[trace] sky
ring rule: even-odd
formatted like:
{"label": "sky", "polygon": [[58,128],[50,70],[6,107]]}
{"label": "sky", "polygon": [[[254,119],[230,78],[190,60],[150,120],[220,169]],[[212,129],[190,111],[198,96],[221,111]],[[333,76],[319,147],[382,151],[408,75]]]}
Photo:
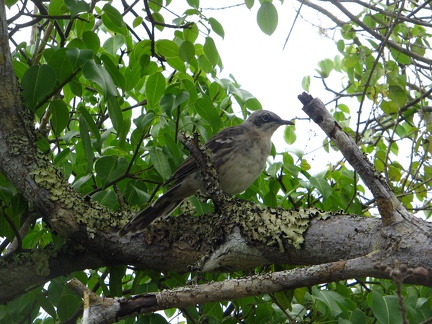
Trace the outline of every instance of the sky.
{"label": "sky", "polygon": [[[324,102],[331,100],[319,79],[314,78],[317,74],[315,70],[319,61],[328,58],[333,58],[337,53],[336,46],[332,38],[335,31],[319,29],[324,25],[331,26],[327,21],[322,22],[323,16],[303,5],[301,11],[301,16],[294,22],[300,2],[293,0],[285,0],[282,5],[280,0],[272,1],[278,11],[279,17],[277,29],[273,35],[269,36],[263,33],[258,26],[256,16],[260,5],[258,0],[250,11],[245,5],[235,6],[235,4],[242,4],[244,0],[200,0],[200,7],[204,8],[202,12],[208,18],[213,17],[221,23],[225,31],[224,39],[214,33],[210,35],[216,42],[224,68],[218,77],[230,78],[231,73],[244,90],[253,94],[261,103],[263,108],[277,113],[284,119],[296,119],[296,134],[298,139],[290,148],[283,140],[283,128],[279,129],[273,137],[273,141],[279,151],[294,148],[308,152],[313,151],[320,146],[325,137],[321,130],[312,122],[308,120],[297,97],[304,91],[301,86],[303,77],[310,75],[311,79],[310,93]],[[188,6],[185,0],[180,1],[172,1],[168,9],[177,14],[182,14]],[[285,41],[293,24],[293,30],[285,48]],[[165,37],[171,38],[173,30],[166,30],[170,34]],[[112,2],[121,9],[121,2]],[[24,39],[28,40],[29,35],[23,35]]]}
{"label": "sky", "polygon": [[[253,94],[261,103],[264,109],[276,112],[284,119],[291,119],[296,118],[296,133],[298,140],[290,148],[283,140],[283,129],[279,129],[272,138],[278,150],[294,148],[308,152],[313,151],[320,146],[325,137],[324,133],[312,122],[308,120],[306,114],[301,110],[302,106],[297,96],[303,92],[302,86],[302,80],[307,74],[311,76],[310,94],[315,97],[319,97],[323,102],[333,99],[325,90],[320,80],[313,77],[318,75],[315,70],[319,61],[328,58],[333,59],[337,53],[336,45],[332,38],[336,32],[328,29],[324,36],[319,27],[323,25],[331,26],[328,22],[322,21],[323,17],[307,7],[303,6],[301,12],[308,21],[299,16],[284,50],[284,44],[295,19],[296,11],[300,5],[300,1],[285,1],[282,6],[278,0],[273,2],[277,8],[279,16],[278,26],[274,34],[269,37],[260,30],[256,20],[256,16],[259,5],[257,0],[251,11],[244,6],[240,6],[222,10],[204,10],[203,13],[208,17],[213,17],[221,23],[225,31],[224,39],[216,35],[212,36],[216,42],[224,68],[221,75],[228,78],[231,73],[242,87]],[[200,5],[204,8],[214,8],[216,3],[219,8],[233,4],[233,1],[223,1],[201,0]],[[316,155],[312,154],[310,160],[316,159]],[[321,160],[321,167],[324,166]]]}

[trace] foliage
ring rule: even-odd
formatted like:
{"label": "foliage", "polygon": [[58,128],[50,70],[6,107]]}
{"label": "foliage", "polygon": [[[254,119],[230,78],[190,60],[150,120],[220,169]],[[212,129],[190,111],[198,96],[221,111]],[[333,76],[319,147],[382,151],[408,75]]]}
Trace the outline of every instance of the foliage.
{"label": "foliage", "polygon": [[[250,112],[261,108],[260,102],[233,79],[218,78],[223,65],[213,38],[225,36],[224,27],[214,18],[203,14],[198,0],[189,0],[176,7],[169,1],[144,1],[144,8],[117,3],[58,0],[36,4],[41,15],[31,18],[36,28],[32,34],[23,19],[29,16],[30,8],[22,7],[15,15],[16,1],[10,0],[6,3],[11,8],[9,22],[15,72],[20,82],[24,104],[34,114],[39,147],[59,169],[75,190],[115,211],[130,207],[142,208],[165,188],[159,188],[188,154],[177,139],[178,132],[199,133],[203,142],[221,129],[241,122]],[[423,56],[430,51],[430,29],[418,19],[400,19],[414,11],[408,1],[404,8],[382,5],[362,11],[340,26],[340,38],[336,43],[339,54],[333,59],[323,59],[316,69],[325,87],[336,95],[332,103],[332,113],[348,133],[354,135],[362,151],[369,155],[405,206],[430,216],[431,166],[431,129],[429,104],[430,62]],[[141,315],[137,321],[163,323],[182,314],[189,322],[266,323],[293,322],[388,323],[401,321],[395,284],[391,281],[371,278],[358,279],[217,303],[206,304],[179,310],[167,310],[162,314]],[[28,321],[50,323],[78,318],[82,312],[82,301],[63,284],[73,276],[98,294],[111,297],[137,294],[184,286],[191,280],[201,283],[243,276],[244,272],[202,275],[169,273],[130,269],[122,265],[76,272],[67,277],[59,277],[0,307],[0,320],[5,323]],[[369,216],[376,213],[376,205],[353,171],[340,160],[320,174],[311,174],[310,165],[303,151],[276,153],[275,148],[271,154],[278,157],[242,196],[248,200],[286,208],[312,207]],[[0,175],[0,236],[5,238],[1,245],[2,256],[15,252],[10,244],[17,235],[23,238],[18,249],[32,249],[52,245],[58,248],[64,243],[29,206],[4,175]],[[420,322],[432,317],[431,288],[408,285],[403,287],[404,303],[410,322]],[[257,22],[263,32],[270,35],[277,27],[277,11],[272,1],[245,1],[247,8],[257,8]],[[208,212],[210,207],[196,199],[190,199],[199,214]],[[297,140],[294,128],[287,128],[283,136],[289,145]],[[343,90],[334,90],[327,85],[336,73]],[[329,154],[333,149],[326,139],[322,147]],[[272,266],[267,271],[286,269],[290,266]],[[302,84],[307,90],[311,81],[308,76]]]}

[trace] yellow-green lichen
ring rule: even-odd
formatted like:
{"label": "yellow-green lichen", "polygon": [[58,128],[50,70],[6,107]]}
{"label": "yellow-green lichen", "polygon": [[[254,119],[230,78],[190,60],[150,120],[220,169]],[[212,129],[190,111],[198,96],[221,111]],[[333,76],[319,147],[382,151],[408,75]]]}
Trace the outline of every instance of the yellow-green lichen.
{"label": "yellow-green lichen", "polygon": [[332,214],[324,212],[313,208],[305,209],[301,208],[297,210],[286,210],[282,208],[269,208],[261,207],[252,203],[243,202],[241,207],[236,212],[232,213],[238,223],[241,225],[243,232],[249,239],[261,242],[267,245],[277,245],[282,254],[285,250],[285,244],[290,244],[298,250],[304,241],[304,234],[308,227],[311,219],[316,217],[320,219],[325,219]]}
{"label": "yellow-green lichen", "polygon": [[[87,229],[88,233],[94,233],[98,230],[113,227],[117,227],[121,218],[119,213],[115,213],[103,206],[91,201],[87,201],[76,192],[64,178],[58,169],[48,161],[44,155],[40,154],[38,159],[39,167],[34,168],[31,174],[36,184],[45,189],[49,192],[49,199],[57,204],[60,204],[61,208],[68,210],[73,213],[76,222],[80,224],[85,224]],[[66,216],[66,212],[61,215],[56,216],[61,219],[62,216]]]}

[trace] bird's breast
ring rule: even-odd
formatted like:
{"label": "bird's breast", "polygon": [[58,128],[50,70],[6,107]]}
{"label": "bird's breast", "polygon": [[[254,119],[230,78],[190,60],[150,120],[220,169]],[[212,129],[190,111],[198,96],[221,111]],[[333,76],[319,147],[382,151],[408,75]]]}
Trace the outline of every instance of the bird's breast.
{"label": "bird's breast", "polygon": [[256,179],[260,174],[265,166],[267,158],[271,148],[271,144],[270,140],[266,141],[255,140],[252,137],[251,140],[247,141],[241,145],[236,145],[235,149],[228,151],[217,159],[218,161],[214,161],[218,174],[218,179],[222,190],[230,194],[235,194],[240,193],[247,189]]}

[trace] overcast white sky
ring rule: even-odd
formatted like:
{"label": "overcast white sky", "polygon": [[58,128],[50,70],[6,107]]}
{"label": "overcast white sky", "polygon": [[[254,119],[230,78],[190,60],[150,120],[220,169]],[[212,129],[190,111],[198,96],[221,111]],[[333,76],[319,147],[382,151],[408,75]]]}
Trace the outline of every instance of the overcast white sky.
{"label": "overcast white sky", "polygon": [[[248,10],[244,5],[221,10],[203,10],[206,17],[213,17],[221,23],[225,31],[225,38],[223,39],[214,33],[211,35],[216,42],[224,67],[220,77],[228,77],[231,73],[246,91],[250,92],[259,99],[264,109],[276,112],[284,119],[301,118],[296,123],[298,141],[292,146],[308,152],[318,147],[324,138],[323,134],[314,124],[307,120],[301,109],[301,104],[296,97],[303,91],[301,84],[303,77],[307,75],[311,75],[311,82],[310,93],[315,97],[319,97],[325,102],[332,98],[329,93],[324,91],[321,81],[312,77],[318,74],[315,71],[318,61],[328,58],[333,58],[337,53],[335,43],[331,40],[334,30],[327,31],[327,37],[320,33],[318,26],[328,26],[323,17],[305,6],[301,10],[302,17],[298,18],[286,47],[282,49],[301,2],[294,0],[285,0],[282,6],[278,0],[273,2],[277,8],[279,15],[278,27],[273,35],[268,36],[259,29],[256,19],[260,1],[256,1],[252,10]],[[217,0],[200,0],[200,7],[205,8],[220,8],[232,6],[237,3],[243,3],[243,0]],[[184,1],[173,1],[168,8],[177,14],[181,14],[189,6]],[[283,141],[282,128],[273,136],[273,141],[281,152],[288,147]],[[310,137],[315,133],[319,134],[309,143]],[[24,39],[28,41],[29,35],[23,35]],[[172,37],[172,30],[166,30]],[[121,6],[119,2],[112,3]]]}
{"label": "overcast white sky", "polygon": [[[209,17],[214,17],[221,23],[225,30],[225,37],[223,41],[218,35],[213,35],[218,47],[224,67],[221,76],[228,77],[231,73],[246,91],[250,92],[259,99],[264,109],[270,110],[275,112],[285,119],[300,118],[308,117],[301,110],[302,106],[296,97],[304,91],[301,86],[303,76],[311,75],[311,83],[310,92],[314,97],[318,97],[325,102],[332,98],[325,90],[320,80],[312,77],[318,75],[315,71],[318,62],[326,58],[333,58],[338,53],[334,41],[330,39],[335,31],[327,31],[327,38],[321,34],[317,26],[330,24],[321,21],[322,17],[306,7],[302,8],[301,12],[307,20],[313,22],[316,27],[299,16],[284,50],[283,46],[293,23],[300,4],[297,0],[285,1],[282,6],[278,0],[273,2],[278,9],[279,17],[278,27],[273,35],[268,36],[259,29],[256,19],[256,14],[259,7],[259,2],[255,0],[255,7],[250,11],[244,6],[221,10],[205,10],[204,14]],[[312,122],[305,120],[296,120],[296,127],[297,141],[293,146],[308,152],[320,146],[325,136]],[[201,0],[200,4],[203,8],[210,7],[222,7],[232,5],[233,1],[223,1]],[[282,128],[274,135],[273,140],[280,151],[288,147],[283,141]],[[320,166],[324,167],[323,160]],[[316,132],[317,136],[313,137]]]}

